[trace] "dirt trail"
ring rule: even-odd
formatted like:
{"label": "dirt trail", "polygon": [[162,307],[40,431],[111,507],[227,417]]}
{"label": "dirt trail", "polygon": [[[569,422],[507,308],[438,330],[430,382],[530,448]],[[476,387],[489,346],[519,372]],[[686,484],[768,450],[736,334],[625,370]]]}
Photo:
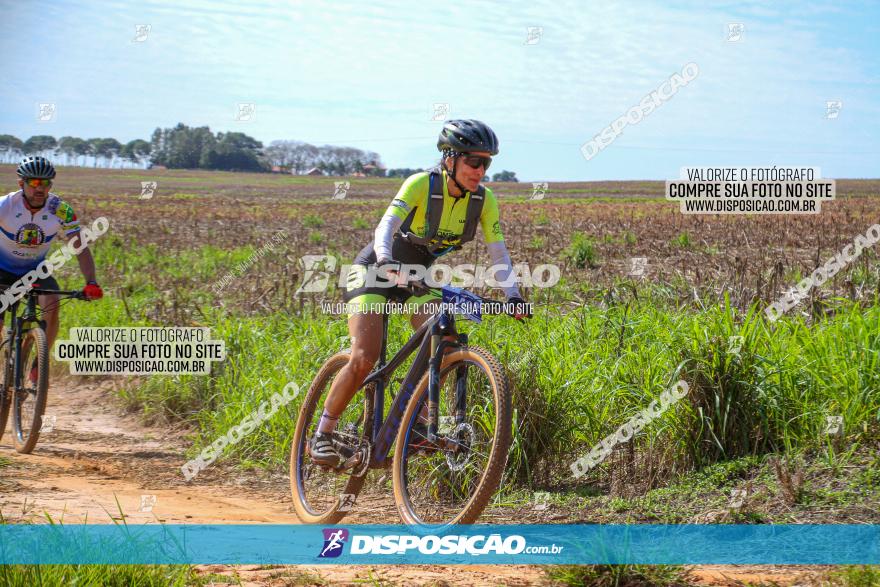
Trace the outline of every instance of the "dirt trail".
{"label": "dirt trail", "polygon": [[[144,427],[135,415],[123,415],[113,394],[114,381],[88,382],[57,378],[52,381],[43,434],[32,455],[20,455],[13,450],[9,429],[0,441],[0,456],[13,462],[0,470],[0,511],[8,521],[45,521],[45,516],[68,523],[107,523],[124,518],[128,524],[149,523],[298,523],[291,504],[287,476],[243,473],[214,464],[188,484],[180,472],[187,443],[179,429]],[[269,567],[251,565],[233,566],[199,566],[201,572],[238,576],[243,585],[284,585],[295,579],[300,584],[321,581],[331,584],[360,584],[375,578],[392,585],[524,585],[549,584],[542,569],[534,566],[361,566]],[[692,568],[695,585],[739,585],[744,584],[811,585],[817,572],[803,568],[706,566]],[[382,523],[394,518],[393,502],[367,498],[358,503],[361,511],[346,518],[348,523]]]}
{"label": "dirt trail", "polygon": [[110,516],[119,519],[121,509],[129,523],[161,522],[174,523],[297,523],[283,495],[260,495],[258,500],[250,490],[231,491],[228,484],[185,482],[178,467],[186,461],[184,453],[185,443],[175,431],[143,427],[134,416],[121,414],[112,397],[112,381],[94,385],[73,385],[68,381],[53,381],[46,413],[49,430],[42,433],[38,444],[31,455],[20,455],[12,450],[10,432],[6,433],[0,443],[3,456],[13,459],[15,470],[14,479],[20,486],[0,497],[0,508],[11,520],[47,515],[57,520],[63,516],[65,523],[109,523]]}

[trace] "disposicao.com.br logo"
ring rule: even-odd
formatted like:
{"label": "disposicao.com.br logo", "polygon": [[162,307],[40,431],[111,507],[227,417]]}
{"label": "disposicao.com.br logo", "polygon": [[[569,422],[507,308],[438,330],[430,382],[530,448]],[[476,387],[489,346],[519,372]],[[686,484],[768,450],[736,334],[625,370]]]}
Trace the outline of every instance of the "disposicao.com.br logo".
{"label": "disposicao.com.br logo", "polygon": [[[469,554],[474,556],[485,555],[552,554],[560,554],[564,547],[555,544],[538,546],[528,546],[523,536],[515,534],[504,537],[497,533],[487,535],[423,535],[351,535],[350,555],[404,555],[412,551],[425,555],[460,555]],[[337,557],[342,551],[343,545],[349,537],[348,530],[338,529],[324,529],[324,546],[318,558]]]}

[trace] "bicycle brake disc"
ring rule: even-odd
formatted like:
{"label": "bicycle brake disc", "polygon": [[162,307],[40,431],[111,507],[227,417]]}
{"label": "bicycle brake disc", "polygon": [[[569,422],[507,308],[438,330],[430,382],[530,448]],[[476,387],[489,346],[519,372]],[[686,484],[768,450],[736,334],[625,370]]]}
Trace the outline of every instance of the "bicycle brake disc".
{"label": "bicycle brake disc", "polygon": [[459,447],[459,451],[445,451],[446,460],[450,470],[457,472],[462,470],[468,464],[470,453],[470,447],[474,437],[474,429],[470,424],[462,422],[456,426],[451,436]]}

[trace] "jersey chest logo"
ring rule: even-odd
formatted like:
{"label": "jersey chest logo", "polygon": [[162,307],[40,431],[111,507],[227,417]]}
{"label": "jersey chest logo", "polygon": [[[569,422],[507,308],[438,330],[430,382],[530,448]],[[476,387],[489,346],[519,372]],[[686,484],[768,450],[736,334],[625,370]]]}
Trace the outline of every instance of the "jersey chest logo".
{"label": "jersey chest logo", "polygon": [[16,234],[16,242],[20,245],[27,247],[37,247],[41,245],[45,242],[45,234],[41,227],[32,223],[27,223],[20,227]]}

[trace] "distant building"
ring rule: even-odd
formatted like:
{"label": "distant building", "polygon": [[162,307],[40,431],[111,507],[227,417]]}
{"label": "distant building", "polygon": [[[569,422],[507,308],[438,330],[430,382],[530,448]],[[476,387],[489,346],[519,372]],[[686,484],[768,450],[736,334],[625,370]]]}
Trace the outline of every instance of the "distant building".
{"label": "distant building", "polygon": [[363,171],[364,175],[369,176],[385,176],[386,169],[380,165],[370,163],[363,166]]}
{"label": "distant building", "polygon": [[316,167],[313,167],[305,173],[305,175],[314,176],[322,176],[324,175],[323,171]]}

